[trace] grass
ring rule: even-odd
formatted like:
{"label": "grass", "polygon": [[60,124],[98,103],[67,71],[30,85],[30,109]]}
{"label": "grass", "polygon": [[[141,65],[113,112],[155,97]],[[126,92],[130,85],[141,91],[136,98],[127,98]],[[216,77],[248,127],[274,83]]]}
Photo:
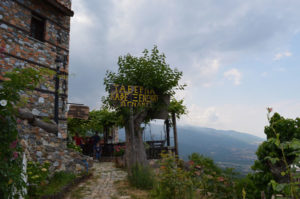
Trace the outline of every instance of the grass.
{"label": "grass", "polygon": [[86,187],[80,187],[78,188],[71,193],[71,198],[78,199],[82,198],[83,196],[83,191],[85,191]]}
{"label": "grass", "polygon": [[155,182],[155,179],[153,170],[149,167],[145,167],[141,165],[134,165],[131,170],[131,174],[128,175],[128,180],[131,185],[137,188],[142,189],[148,190],[152,189]]}
{"label": "grass", "polygon": [[131,199],[145,199],[149,198],[149,194],[150,195],[148,190],[142,190],[132,186],[130,184],[127,180],[123,180],[119,181],[116,181],[114,184],[116,188],[118,191],[118,195],[123,196],[130,196]]}
{"label": "grass", "polygon": [[62,188],[71,182],[76,178],[76,176],[75,174],[61,171],[54,173],[54,174],[50,180],[48,185],[44,187],[41,193],[41,195],[50,195],[55,194],[61,191]]}

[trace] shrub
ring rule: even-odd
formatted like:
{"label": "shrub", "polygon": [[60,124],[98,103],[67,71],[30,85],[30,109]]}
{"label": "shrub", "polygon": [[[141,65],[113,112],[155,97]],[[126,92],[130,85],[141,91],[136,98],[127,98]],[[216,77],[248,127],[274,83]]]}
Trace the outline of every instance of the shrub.
{"label": "shrub", "polygon": [[30,68],[25,69],[15,69],[11,72],[6,72],[2,78],[1,73],[0,76],[4,81],[0,82],[0,138],[1,142],[0,147],[0,198],[10,198],[19,197],[20,195],[24,195],[23,189],[26,185],[22,177],[23,173],[22,168],[22,148],[18,139],[17,118],[17,109],[25,104],[26,100],[22,98],[22,93],[33,89],[37,86],[41,79],[41,72]]}
{"label": "shrub", "polygon": [[75,142],[68,142],[67,145],[67,147],[79,152],[82,153],[82,148],[74,143]]}
{"label": "shrub", "polygon": [[155,178],[154,174],[151,168],[142,166],[137,164],[131,168],[131,172],[128,176],[129,183],[133,186],[137,188],[149,190],[152,189],[154,184]]}
{"label": "shrub", "polygon": [[162,157],[160,165],[160,171],[158,175],[158,182],[156,183],[154,188],[151,194],[152,198],[163,199],[188,199],[193,198],[194,194],[193,183],[190,173],[179,167],[177,164],[175,157],[169,154],[162,154]]}
{"label": "shrub", "polygon": [[41,191],[41,195],[52,195],[57,193],[61,191],[61,189],[70,183],[73,182],[76,177],[76,175],[72,173],[63,171],[61,171],[54,173],[54,174],[49,180],[49,182],[45,188]]}
{"label": "shrub", "polygon": [[40,163],[36,162],[29,161],[27,165],[27,169],[28,185],[29,183],[28,190],[28,196],[30,196],[32,198],[38,197],[39,196],[41,191],[43,190],[45,186],[48,182],[49,174],[49,168],[50,164],[47,162],[42,165]]}
{"label": "shrub", "polygon": [[125,153],[126,146],[124,145],[125,146],[117,145],[114,147],[114,156],[123,156]]}

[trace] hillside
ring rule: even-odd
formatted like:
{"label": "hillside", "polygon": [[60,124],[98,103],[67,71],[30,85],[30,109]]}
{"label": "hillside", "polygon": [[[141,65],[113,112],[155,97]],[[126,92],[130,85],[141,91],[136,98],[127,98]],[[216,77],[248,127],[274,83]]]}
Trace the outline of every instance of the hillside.
{"label": "hillside", "polygon": [[178,129],[179,151],[180,157],[186,160],[188,159],[188,155],[193,152],[197,152],[212,158],[218,164],[223,167],[232,167],[243,173],[246,173],[250,171],[250,167],[253,163],[256,158],[255,153],[259,144],[263,141],[263,139],[249,134],[232,131],[226,131],[207,128],[195,127],[179,127]]}
{"label": "hillside", "polygon": [[[253,163],[256,158],[255,152],[256,152],[258,146],[264,139],[249,134],[228,130],[218,130],[209,128],[190,126],[179,126],[178,129],[179,154],[182,159],[187,160],[189,155],[194,152],[200,153],[213,159],[216,163],[222,167],[231,167],[236,168],[236,170],[245,174],[250,171],[250,167]],[[147,127],[145,130],[144,140],[155,140],[164,139],[163,126],[161,125],[153,125],[152,123],[151,128]],[[124,139],[124,130],[120,130],[120,139]],[[171,143],[173,143],[173,134],[171,131]]]}

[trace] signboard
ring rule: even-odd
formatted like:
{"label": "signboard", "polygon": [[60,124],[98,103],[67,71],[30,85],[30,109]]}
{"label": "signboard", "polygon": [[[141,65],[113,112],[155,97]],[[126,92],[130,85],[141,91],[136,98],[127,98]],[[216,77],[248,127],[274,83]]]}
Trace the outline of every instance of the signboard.
{"label": "signboard", "polygon": [[110,100],[112,100],[117,106],[124,107],[146,107],[151,106],[152,103],[158,102],[159,97],[153,89],[149,89],[145,88],[142,86],[137,86],[127,85],[129,86],[115,84],[110,87],[110,92],[109,90],[110,96]]}
{"label": "signboard", "polygon": [[68,118],[77,118],[87,120],[89,116],[89,108],[88,106],[78,105],[70,105],[68,113]]}

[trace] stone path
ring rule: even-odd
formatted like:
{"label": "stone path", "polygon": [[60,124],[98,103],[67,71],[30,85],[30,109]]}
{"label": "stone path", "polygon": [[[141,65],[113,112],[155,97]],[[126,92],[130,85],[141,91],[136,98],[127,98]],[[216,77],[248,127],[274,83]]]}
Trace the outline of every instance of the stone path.
{"label": "stone path", "polygon": [[115,182],[126,179],[127,173],[121,169],[115,168],[114,163],[110,162],[100,162],[102,163],[95,162],[93,168],[93,177],[84,182],[80,184],[73,190],[71,192],[66,198],[67,199],[123,199],[129,199],[129,196],[120,196],[114,185]]}

